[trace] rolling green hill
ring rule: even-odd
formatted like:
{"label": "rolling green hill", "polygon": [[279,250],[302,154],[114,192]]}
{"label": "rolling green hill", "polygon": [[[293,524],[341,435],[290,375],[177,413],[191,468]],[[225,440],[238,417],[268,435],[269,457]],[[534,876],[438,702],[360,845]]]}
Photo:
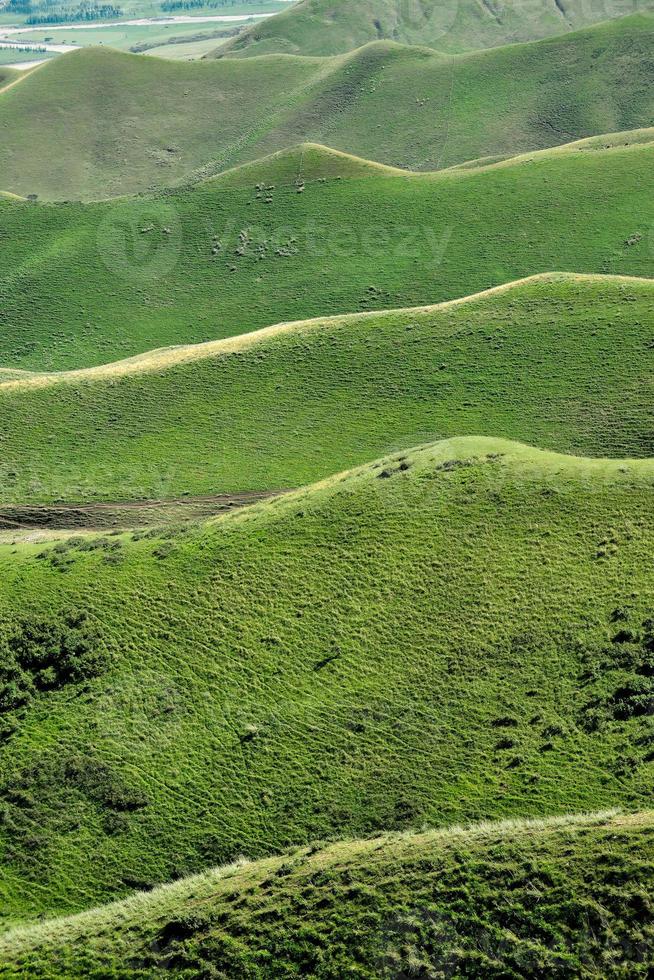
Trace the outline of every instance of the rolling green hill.
{"label": "rolling green hill", "polygon": [[[352,53],[327,59],[272,56],[263,59],[174,64],[98,48],[80,51],[42,66],[0,97],[0,187],[22,195],[36,194],[45,199],[94,199],[178,184],[197,174],[205,176],[299,142],[315,141],[392,165],[423,171],[435,170],[480,157],[508,155],[555,145],[590,135],[654,125],[653,16],[642,13],[561,38],[453,57],[387,42],[374,43]],[[48,147],[48,152],[34,152],[35,147]]]}
{"label": "rolling green hill", "polygon": [[28,976],[34,980],[97,976],[153,978],[168,975],[254,978],[263,976],[387,978],[458,975],[486,980],[517,976],[645,977],[654,965],[649,901],[654,884],[651,858],[654,818],[648,813],[625,816],[611,814],[536,822],[513,822],[376,838],[302,849],[281,857],[219,869],[67,919],[47,922],[0,937],[0,976]]}
{"label": "rolling green hill", "polygon": [[553,274],[440,306],[300,322],[194,347],[163,349],[133,360],[61,375],[25,375],[0,385],[1,502],[171,497],[299,486],[398,447],[447,436],[480,434],[514,438],[565,452],[596,456],[654,456],[654,281]]}
{"label": "rolling green hill", "polygon": [[448,441],[401,453],[310,488],[177,533],[75,539],[47,546],[21,542],[0,546],[0,618],[3,642],[0,763],[2,911],[6,919],[70,911],[246,855],[252,858],[328,836],[366,836],[381,831],[509,816],[551,815],[617,806],[643,810],[651,802],[652,758],[652,496],[654,461],[589,460],[537,451],[502,440],[466,439]]}
{"label": "rolling green hill", "polygon": [[242,333],[283,320],[440,302],[522,277],[551,270],[650,276],[654,267],[651,239],[651,178],[654,150],[653,130],[531,154],[492,166],[423,175],[388,174],[339,157],[337,174],[333,154],[319,147],[302,147],[258,164],[258,189],[248,168],[174,194],[82,205],[0,201],[0,318],[0,363],[5,368],[66,369],[107,362],[170,344],[195,343]]}
{"label": "rolling green hill", "polygon": [[[54,199],[98,198],[145,190],[151,185],[173,184],[208,161],[217,160],[229,149],[229,160],[248,132],[255,132],[286,99],[286,93],[300,89],[315,76],[316,63],[299,59],[275,59],[275,65],[256,62],[224,71],[203,63],[178,63],[90,47],[47,62],[0,98],[0,171],[3,189]],[[48,148],[47,161],[33,149],[41,145]]]}
{"label": "rolling green hill", "polygon": [[[0,980],[357,980],[652,980],[654,976],[654,262],[654,1],[504,0],[303,0],[244,29],[208,26],[203,61],[167,60],[90,46],[22,73],[0,66]],[[209,10],[241,11],[242,0],[178,1],[115,31],[195,31]],[[15,0],[0,17],[29,16],[30,4]],[[81,5],[84,21],[110,13]]]}
{"label": "rolling green hill", "polygon": [[577,0],[566,0],[565,4],[538,0],[527,5],[512,0],[499,4],[469,0],[329,0],[303,0],[266,21],[251,26],[215,50],[214,56],[249,56],[276,52],[315,56],[346,52],[371,41],[390,39],[410,44],[425,45],[449,52],[468,51],[559,35],[601,21],[652,8],[651,0],[636,0],[626,5],[609,2],[593,5]]}

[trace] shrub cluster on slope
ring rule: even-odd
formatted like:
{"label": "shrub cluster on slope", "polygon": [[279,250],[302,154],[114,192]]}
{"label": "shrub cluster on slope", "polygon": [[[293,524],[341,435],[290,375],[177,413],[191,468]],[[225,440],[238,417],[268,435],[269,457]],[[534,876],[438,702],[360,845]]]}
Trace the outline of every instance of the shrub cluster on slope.
{"label": "shrub cluster on slope", "polygon": [[28,705],[37,693],[55,690],[69,683],[73,684],[101,673],[107,664],[102,651],[98,649],[93,630],[84,611],[71,610],[64,613],[60,620],[30,618],[18,623],[5,624],[0,634],[0,714],[2,721],[3,736],[10,734],[15,724],[11,713]]}

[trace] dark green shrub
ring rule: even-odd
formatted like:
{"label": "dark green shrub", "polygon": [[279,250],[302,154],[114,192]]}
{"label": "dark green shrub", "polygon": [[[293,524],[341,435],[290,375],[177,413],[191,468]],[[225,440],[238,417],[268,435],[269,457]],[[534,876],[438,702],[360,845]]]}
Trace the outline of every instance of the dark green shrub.
{"label": "dark green shrub", "polygon": [[7,712],[25,706],[37,692],[57,689],[68,683],[76,683],[102,673],[108,667],[108,653],[100,644],[98,635],[84,611],[71,610],[57,617],[30,617],[20,622],[0,627],[0,712]]}

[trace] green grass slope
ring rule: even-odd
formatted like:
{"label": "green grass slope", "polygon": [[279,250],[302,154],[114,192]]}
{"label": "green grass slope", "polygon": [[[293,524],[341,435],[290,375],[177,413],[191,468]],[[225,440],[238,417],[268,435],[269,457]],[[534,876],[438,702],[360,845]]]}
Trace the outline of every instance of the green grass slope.
{"label": "green grass slope", "polygon": [[654,966],[652,913],[654,821],[651,812],[635,815],[602,815],[535,822],[512,822],[375,838],[296,850],[285,856],[222,868],[70,918],[47,922],[0,937],[0,976],[33,978],[202,976],[256,978],[267,976],[337,978],[354,976],[372,978],[463,976],[485,980],[530,976],[582,976],[588,978],[646,977]]}
{"label": "green grass slope", "polygon": [[[195,343],[239,334],[280,321],[330,314],[431,304],[549,270],[651,276],[654,266],[651,231],[651,176],[654,158],[653,130],[636,134],[634,146],[613,138],[609,149],[583,143],[527,155],[496,166],[423,175],[399,175],[368,167],[361,176],[334,175],[334,155],[322,153],[325,177],[320,177],[320,151],[305,146],[258,165],[266,179],[240,188],[234,174],[173,194],[81,205],[49,205],[0,199],[0,236],[6,245],[0,252],[0,363],[5,368],[46,370],[85,367],[172,344]],[[311,157],[311,180],[304,177],[304,157]]]}
{"label": "green grass slope", "polygon": [[399,447],[448,436],[481,434],[514,438],[561,451],[592,456],[654,456],[654,281],[552,274],[442,306],[293,323],[205,345],[160,350],[129,361],[62,375],[24,375],[0,384],[0,500],[12,502],[160,497],[296,487]]}
{"label": "green grass slope", "polygon": [[21,77],[21,71],[13,69],[3,65],[0,65],[0,92],[7,87],[13,82],[17,80]]}
{"label": "green grass slope", "polygon": [[[0,97],[0,187],[25,195],[35,193],[44,199],[94,199],[179,183],[193,174],[211,174],[299,142],[315,141],[388,164],[427,172],[475,158],[543,148],[586,136],[654,124],[653,17],[642,13],[560,38],[455,57],[387,42],[374,43],[352,53],[327,59],[274,56],[257,60],[172,64],[101,49],[80,51],[43,66]],[[33,152],[46,145],[48,153]]]}
{"label": "green grass slope", "polygon": [[472,0],[373,0],[303,0],[266,21],[251,26],[215,50],[214,57],[249,56],[277,52],[316,56],[346,52],[371,41],[389,39],[410,44],[425,45],[449,52],[466,51],[546,38],[634,12],[653,9],[650,0],[641,0],[625,5],[608,2],[593,5],[577,0],[566,0],[565,4],[547,0],[537,0],[527,5],[511,0],[500,5],[490,2],[476,3]]}
{"label": "green grass slope", "polygon": [[653,73],[650,55],[654,40],[652,15],[642,15],[611,22],[561,38],[449,58],[422,49],[375,43],[344,58],[340,67],[310,91],[310,97],[257,142],[260,153],[309,138],[389,164],[422,171],[433,170],[483,156],[506,155],[555,145],[590,135],[651,125],[654,120]]}
{"label": "green grass slope", "polygon": [[296,493],[177,533],[74,539],[45,547],[27,542],[0,546],[1,698],[0,785],[1,908],[6,919],[80,909],[247,854],[252,859],[316,839],[490,818],[561,814],[620,806],[645,810],[651,801],[653,742],[651,722],[654,588],[651,574],[654,461],[589,460],[550,454],[501,440],[458,439],[404,452]]}
{"label": "green grass slope", "polygon": [[[0,93],[0,170],[3,189],[54,199],[97,198],[146,190],[150,185],[172,184],[207,161],[220,158],[224,147],[237,147],[245,132],[256,132],[277,106],[285,104],[287,92],[300,88],[315,75],[315,63],[298,59],[275,59],[274,65],[254,64],[218,71],[210,64],[171,62],[97,48],[84,49],[46,63],[4,94]],[[48,147],[45,153],[34,152],[38,146]]]}
{"label": "green grass slope", "polygon": [[259,199],[274,195],[266,193],[267,189],[274,191],[276,187],[268,187],[271,176],[278,184],[300,186],[309,182],[330,180],[355,179],[365,177],[386,176],[407,177],[407,172],[401,168],[391,167],[319,144],[306,142],[228,169],[219,174],[203,178],[206,182],[217,181],[221,189],[250,189],[260,184],[261,195]]}

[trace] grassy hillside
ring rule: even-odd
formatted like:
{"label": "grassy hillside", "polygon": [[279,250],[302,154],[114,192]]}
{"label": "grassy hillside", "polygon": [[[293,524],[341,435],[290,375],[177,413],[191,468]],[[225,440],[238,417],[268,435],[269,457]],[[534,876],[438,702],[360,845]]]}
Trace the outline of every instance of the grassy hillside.
{"label": "grassy hillside", "polygon": [[[450,299],[522,277],[551,270],[650,276],[653,268],[649,221],[654,143],[639,143],[605,149],[580,144],[526,156],[496,166],[419,176],[388,174],[369,167],[364,176],[333,175],[333,156],[317,148],[301,148],[259,166],[267,180],[236,187],[234,175],[173,194],[88,205],[50,205],[0,200],[0,236],[8,245],[0,251],[0,364],[6,368],[57,369],[90,366],[171,344],[194,343],[242,333],[283,320],[362,310],[408,307]],[[635,138],[651,139],[654,130]]]}
{"label": "grassy hillside", "polygon": [[[244,133],[256,130],[275,107],[285,103],[286,93],[298,89],[315,75],[315,64],[299,59],[277,59],[273,69],[264,63],[216,71],[212,65],[169,62],[92,47],[49,61],[0,98],[0,171],[4,189],[56,199],[96,198],[145,190],[151,185],[173,184],[196,167],[222,156],[223,147],[239,145]],[[48,147],[47,154],[34,153],[34,146]]]}
{"label": "grassy hillside", "polygon": [[255,858],[315,839],[506,816],[545,815],[610,807],[646,808],[651,800],[652,760],[652,509],[653,461],[586,460],[540,452],[499,440],[461,439],[404,452],[308,489],[175,534],[76,538],[46,547],[26,542],[0,546],[0,614],[3,636],[0,778],[3,915],[14,918],[77,909],[245,855]]}
{"label": "grassy hillside", "polygon": [[9,85],[21,76],[21,72],[2,65],[0,68],[0,92]]}
{"label": "grassy hillside", "polygon": [[654,281],[556,275],[520,283],[463,301],[435,307],[348,316],[286,325],[196,347],[161,350],[127,362],[61,375],[23,377],[16,382],[0,384],[0,500],[7,502],[162,497],[299,486],[398,447],[453,435],[478,434],[508,437],[571,453],[598,456],[654,456]]}
{"label": "grassy hillside", "polygon": [[334,68],[304,93],[304,98],[248,147],[248,154],[268,152],[308,139],[393,165],[421,171],[434,170],[475,158],[543,148],[590,135],[652,125],[654,121],[653,72],[650,54],[654,43],[653,16],[643,15],[611,22],[562,38],[448,58],[422,49],[375,43],[342,58],[331,59]]}
{"label": "grassy hillside", "polygon": [[425,0],[407,3],[403,0],[304,0],[261,23],[252,25],[215,51],[215,56],[248,56],[278,52],[306,55],[329,55],[348,51],[374,40],[390,39],[410,44],[426,45],[448,52],[468,51],[559,35],[595,23],[634,12],[653,9],[650,0],[641,0],[628,5],[605,3],[594,6],[578,0],[566,0],[565,5],[539,0],[527,5],[511,0],[500,5],[463,0]]}
{"label": "grassy hillside", "polygon": [[[0,67],[0,980],[283,980],[446,980],[630,980],[654,978],[654,226],[654,0],[622,5],[561,0],[302,0],[226,39],[199,62],[189,62],[186,41],[169,61],[90,46],[23,73]],[[216,0],[204,11],[239,8],[240,0]],[[205,10],[183,1],[162,13]],[[167,31],[158,18],[133,30]]]}
{"label": "grassy hillside", "polygon": [[[94,199],[179,183],[195,173],[210,174],[299,142],[316,141],[393,165],[427,172],[475,158],[543,148],[585,136],[652,125],[654,121],[653,17],[643,14],[607,23],[566,37],[456,57],[386,42],[372,44],[350,54],[326,59],[277,56],[254,60],[172,64],[101,49],[81,51],[46,64],[0,98],[0,187],[24,195],[35,193],[44,199]],[[34,153],[34,147],[48,147],[48,152]]]}
{"label": "grassy hillside", "polygon": [[[259,199],[271,204],[266,198],[272,196],[277,184],[284,186],[293,185],[297,194],[300,186],[309,182],[332,180],[354,179],[366,177],[409,177],[405,170],[362,158],[320,144],[303,143],[228,169],[217,175],[203,179],[206,184],[216,183],[223,190],[254,188],[259,191]],[[269,186],[269,180],[275,180],[275,186]]]}
{"label": "grassy hillside", "polygon": [[651,859],[654,821],[651,813],[632,815],[603,815],[536,822],[512,822],[375,838],[296,850],[285,856],[223,868],[68,919],[48,922],[0,938],[0,975],[38,978],[107,977],[212,976],[252,978],[270,975],[325,978],[459,975],[487,980],[515,976],[645,977],[653,966],[650,898],[654,884]]}

